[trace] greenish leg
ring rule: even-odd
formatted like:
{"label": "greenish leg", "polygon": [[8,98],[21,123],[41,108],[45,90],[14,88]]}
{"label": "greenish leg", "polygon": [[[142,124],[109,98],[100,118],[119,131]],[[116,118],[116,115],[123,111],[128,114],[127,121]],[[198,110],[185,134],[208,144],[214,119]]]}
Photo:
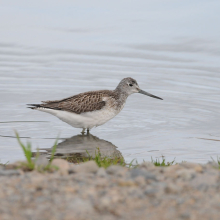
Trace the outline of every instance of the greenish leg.
{"label": "greenish leg", "polygon": [[89,128],[87,128],[87,136],[90,132],[89,131]]}
{"label": "greenish leg", "polygon": [[86,130],[84,127],[81,133],[83,136],[85,134],[85,130]]}

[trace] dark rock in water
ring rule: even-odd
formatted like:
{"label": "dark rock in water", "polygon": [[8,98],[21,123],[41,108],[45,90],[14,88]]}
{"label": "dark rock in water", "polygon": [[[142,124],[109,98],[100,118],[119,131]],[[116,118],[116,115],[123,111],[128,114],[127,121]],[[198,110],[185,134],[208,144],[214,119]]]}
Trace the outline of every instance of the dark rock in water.
{"label": "dark rock in water", "polygon": [[[123,161],[123,157],[122,155],[115,145],[112,144],[112,143],[99,138],[91,134],[87,134],[89,135],[77,135],[66,139],[57,145],[55,156],[55,158],[67,158],[69,162],[76,163],[80,161],[85,161],[82,159],[91,157],[94,158],[99,152],[101,156],[101,158],[107,157],[108,158],[121,158],[122,162]],[[47,152],[40,152],[38,153],[48,156],[46,157],[50,157],[53,149],[53,147],[49,148],[41,148],[38,150],[45,151]],[[32,152],[33,156],[34,156],[38,155],[34,152]]]}

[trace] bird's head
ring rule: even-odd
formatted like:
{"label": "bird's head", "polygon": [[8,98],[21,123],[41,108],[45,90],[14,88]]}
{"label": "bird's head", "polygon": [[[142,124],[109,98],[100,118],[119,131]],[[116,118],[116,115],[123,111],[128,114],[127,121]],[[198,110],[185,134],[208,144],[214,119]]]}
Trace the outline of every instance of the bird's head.
{"label": "bird's head", "polygon": [[120,83],[119,84],[116,89],[122,92],[128,94],[126,95],[130,95],[134,93],[139,93],[155,98],[163,100],[162,98],[155,96],[151,94],[140,89],[138,84],[136,80],[130,77],[122,79]]}

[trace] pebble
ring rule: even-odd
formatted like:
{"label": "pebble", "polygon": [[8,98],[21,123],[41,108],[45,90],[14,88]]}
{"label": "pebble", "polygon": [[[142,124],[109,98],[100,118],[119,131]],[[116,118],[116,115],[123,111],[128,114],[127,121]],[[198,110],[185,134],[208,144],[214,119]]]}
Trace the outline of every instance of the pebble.
{"label": "pebble", "polygon": [[218,184],[219,177],[218,175],[214,175],[208,172],[202,175],[200,175],[196,178],[195,178],[191,181],[191,185],[196,188],[200,190],[202,190],[212,186],[215,186],[217,182]]}
{"label": "pebble", "polygon": [[158,192],[157,189],[153,188],[147,188],[144,192],[145,195],[152,196],[156,196],[154,195]]}
{"label": "pebble", "polygon": [[97,172],[99,168],[95,162],[93,161],[89,161],[84,163],[83,163],[78,166],[72,166],[69,171],[70,173],[74,172],[72,173],[95,173]]}
{"label": "pebble", "polygon": [[168,193],[178,193],[181,189],[182,188],[177,185],[172,183],[170,183],[166,186],[165,191]]}
{"label": "pebble", "polygon": [[138,185],[142,186],[146,185],[145,177],[143,176],[138,176],[134,179],[135,181]]}
{"label": "pebble", "polygon": [[218,168],[220,168],[220,166],[217,162],[213,161],[211,161],[206,164],[209,165],[209,167]]}
{"label": "pebble", "polygon": [[191,169],[182,169],[184,170],[179,170],[176,172],[177,176],[183,179],[184,180],[189,180],[195,177],[196,173],[195,170]]}
{"label": "pebble", "polygon": [[188,169],[193,169],[197,172],[202,172],[203,171],[203,167],[199,164],[192,163],[188,162],[183,162],[185,163],[181,163],[180,166],[181,166]]}
{"label": "pebble", "polygon": [[138,168],[135,168],[130,171],[131,177],[132,178],[136,178],[138,176],[142,176],[146,179],[144,180],[150,180],[148,179],[153,180],[157,180],[156,176],[148,171]]}
{"label": "pebble", "polygon": [[113,166],[109,166],[106,170],[107,173],[111,175],[119,175],[120,176],[125,174],[127,170],[126,168],[118,165],[111,165]]}
{"label": "pebble", "polygon": [[152,162],[146,161],[148,162],[144,162],[139,166],[147,169],[151,168],[155,168],[155,166]]}
{"label": "pebble", "polygon": [[51,164],[53,166],[58,167],[58,172],[63,175],[67,175],[69,170],[69,165],[67,161],[62,159],[54,159]]}
{"label": "pebble", "polygon": [[100,168],[99,168],[96,174],[97,176],[102,177],[106,177],[107,175],[106,170],[102,167]]}
{"label": "pebble", "polygon": [[48,165],[49,163],[48,158],[47,160],[46,155],[41,155],[37,157],[34,162],[37,167],[44,167]]}
{"label": "pebble", "polygon": [[20,170],[0,170],[0,176],[5,176],[20,175],[21,174]]}

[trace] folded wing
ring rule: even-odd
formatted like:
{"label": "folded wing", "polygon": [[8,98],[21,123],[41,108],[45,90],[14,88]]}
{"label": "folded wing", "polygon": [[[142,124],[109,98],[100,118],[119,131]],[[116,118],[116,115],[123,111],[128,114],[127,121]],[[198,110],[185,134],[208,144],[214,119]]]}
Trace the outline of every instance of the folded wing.
{"label": "folded wing", "polygon": [[89,92],[83,93],[67,98],[61,100],[49,101],[45,101],[44,100],[42,104],[30,104],[32,109],[45,108],[47,108],[57,110],[72,112],[78,114],[89,112],[97,110],[101,110],[105,105],[106,104],[103,100],[104,95],[103,91],[98,92],[98,91],[95,92]]}

